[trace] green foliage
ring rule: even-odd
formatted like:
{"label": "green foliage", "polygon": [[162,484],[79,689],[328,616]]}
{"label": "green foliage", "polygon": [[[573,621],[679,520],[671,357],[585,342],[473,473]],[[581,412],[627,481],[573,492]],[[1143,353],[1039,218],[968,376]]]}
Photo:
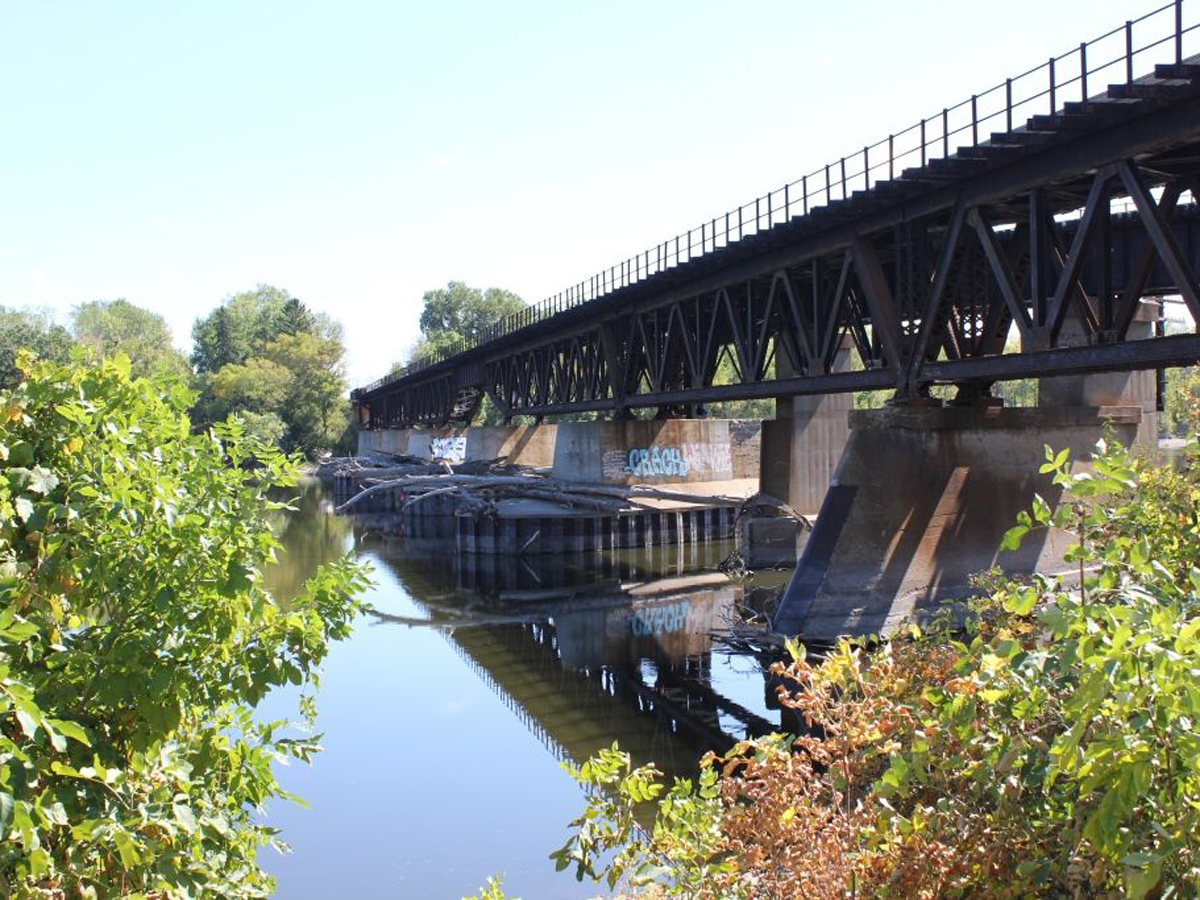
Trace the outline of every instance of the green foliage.
{"label": "green foliage", "polygon": [[517,314],[526,308],[525,302],[516,294],[500,288],[479,289],[470,287],[463,282],[451,281],[446,287],[427,291],[423,297],[423,308],[420,321],[423,342],[417,346],[423,353],[438,346],[437,342],[449,340],[449,335],[455,335],[457,339],[472,341],[482,338],[487,330],[500,322],[507,316]]}
{"label": "green foliage", "polygon": [[63,363],[68,360],[73,342],[70,332],[64,327],[54,323],[49,314],[25,310],[17,310],[0,307],[0,389],[12,388],[20,381],[21,373],[17,366],[17,358],[20,350],[28,350],[38,358]]}
{"label": "green foliage", "polygon": [[122,353],[130,359],[133,377],[146,377],[154,375],[171,375],[183,378],[191,376],[191,370],[182,354],[174,347],[170,330],[162,316],[121,299],[110,301],[92,301],[76,307],[72,314],[73,329],[76,341],[104,358],[113,358]]}
{"label": "green foliage", "polygon": [[1177,436],[1196,432],[1200,427],[1200,369],[1193,367],[1169,369],[1167,373],[1163,418],[1161,428],[1164,433]]}
{"label": "green foliage", "polygon": [[[272,486],[294,484],[295,464],[249,437],[237,419],[195,435],[185,411],[193,396],[184,387],[131,378],[129,360],[119,355],[94,368],[36,363],[25,383],[0,396],[0,832],[0,894],[16,897],[266,898],[274,886],[255,861],[258,849],[276,836],[261,819],[264,802],[288,796],[277,784],[272,765],[288,758],[307,760],[319,748],[313,736],[287,737],[286,722],[257,722],[253,708],[273,687],[314,684],[330,641],[347,636],[366,572],[346,559],[319,569],[285,609],[265,589],[260,571],[278,546],[262,513],[282,506],[266,496]],[[312,703],[300,703],[311,726]]]}
{"label": "green foliage", "polygon": [[[777,737],[751,743],[731,753],[715,786],[720,801],[691,807],[698,819],[681,822],[660,811],[650,836],[636,827],[631,804],[655,795],[653,770],[633,770],[614,750],[581,768],[578,776],[595,790],[558,860],[595,879],[665,864],[660,880],[671,897],[783,896],[908,898],[1143,897],[1195,896],[1200,888],[1200,605],[1200,453],[1193,445],[1183,471],[1153,467],[1116,444],[1101,442],[1087,467],[1073,471],[1067,452],[1047,449],[1043,469],[1066,494],[1056,509],[1039,496],[1004,541],[1013,547],[1033,529],[1069,526],[1079,538],[1067,558],[1078,567],[1073,578],[1038,576],[1028,582],[991,577],[965,628],[945,623],[899,636],[872,653],[844,641],[821,662],[799,657],[777,673],[793,685],[781,698],[812,727],[785,752]],[[692,872],[716,860],[721,865],[698,884]]]}
{"label": "green foliage", "polygon": [[469,898],[465,897],[461,900],[520,900],[520,898],[510,898],[503,892],[501,880],[489,877],[485,886],[476,894]]}
{"label": "green foliage", "polygon": [[343,366],[344,350],[340,326],[322,315],[314,315],[299,300],[276,288],[261,286],[254,291],[233,296],[192,328],[195,345],[193,359],[203,377],[203,390],[197,406],[197,416],[204,424],[220,421],[232,413],[245,413],[260,433],[276,432],[280,448],[310,455],[339,443],[346,429],[351,407],[344,397],[347,389]]}
{"label": "green foliage", "polygon": [[206,317],[196,321],[192,328],[193,346],[192,362],[199,373],[215,373],[226,365],[243,363],[277,337],[284,330],[284,310],[291,298],[286,290],[266,285],[259,285],[256,289],[231,296]]}
{"label": "green foliage", "polygon": [[[721,804],[717,787],[717,772],[711,757],[706,758],[696,785],[685,779],[678,779],[666,790],[660,773],[652,764],[633,769],[630,757],[615,744],[578,767],[564,764],[574,779],[585,789],[587,798],[584,812],[569,825],[574,831],[562,848],[551,854],[559,872],[572,866],[577,879],[605,880],[610,889],[626,877],[633,885],[667,884],[677,896],[692,896],[719,875],[730,872],[730,863],[719,855],[721,839]],[[642,825],[648,812],[653,818],[652,828]],[[657,810],[647,807],[657,801]]]}

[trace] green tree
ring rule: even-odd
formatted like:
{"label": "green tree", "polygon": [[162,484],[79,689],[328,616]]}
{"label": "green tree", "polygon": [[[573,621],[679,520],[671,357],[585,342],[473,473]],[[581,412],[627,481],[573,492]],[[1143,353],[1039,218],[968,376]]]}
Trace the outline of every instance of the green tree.
{"label": "green tree", "polygon": [[283,329],[285,309],[292,298],[286,290],[261,284],[257,288],[229,296],[209,316],[196,320],[192,328],[193,346],[192,362],[199,373],[214,373],[225,365],[243,363],[277,337]]}
{"label": "green tree", "polygon": [[290,334],[313,333],[317,325],[317,320],[299,298],[292,297],[285,303],[280,316],[280,333]]}
{"label": "green tree", "polygon": [[38,358],[62,363],[68,360],[73,342],[70,332],[64,327],[55,323],[48,314],[34,311],[11,309],[0,306],[0,389],[12,388],[18,383],[21,374],[16,363],[19,352],[24,349],[29,351]]}
{"label": "green tree", "polygon": [[288,428],[283,447],[308,454],[334,446],[345,427],[351,408],[346,396],[348,386],[343,369],[344,347],[339,339],[309,333],[284,334],[263,348],[263,360],[285,370],[291,375],[285,405],[277,412]]}
{"label": "green tree", "polygon": [[421,341],[414,350],[414,359],[433,349],[459,339],[473,341],[481,339],[490,328],[498,324],[506,317],[523,311],[527,305],[519,296],[505,289],[496,288],[478,289],[457,281],[450,281],[446,287],[427,291],[423,297],[423,308],[420,319]]}
{"label": "green tree", "polygon": [[72,327],[76,342],[90,348],[102,358],[111,358],[123,353],[130,359],[134,376],[143,377],[160,374],[184,377],[192,373],[185,358],[173,345],[170,331],[163,316],[121,299],[109,301],[93,301],[76,306],[72,314]]}
{"label": "green tree", "polygon": [[[261,571],[278,547],[263,514],[281,506],[267,496],[271,487],[294,484],[294,463],[248,439],[236,419],[205,434],[193,434],[186,412],[192,394],[185,387],[131,379],[129,359],[119,355],[95,367],[38,363],[20,386],[0,396],[0,657],[0,894],[6,897],[175,898],[266,898],[274,886],[256,860],[259,847],[277,841],[263,814],[264,803],[287,796],[275,779],[274,764],[288,758],[306,760],[318,749],[309,735],[289,736],[284,722],[261,721],[253,709],[270,689],[290,684],[311,689],[331,641],[347,636],[366,572],[345,559],[320,568],[285,609],[265,587]],[[312,700],[301,700],[301,711],[312,726]]]}

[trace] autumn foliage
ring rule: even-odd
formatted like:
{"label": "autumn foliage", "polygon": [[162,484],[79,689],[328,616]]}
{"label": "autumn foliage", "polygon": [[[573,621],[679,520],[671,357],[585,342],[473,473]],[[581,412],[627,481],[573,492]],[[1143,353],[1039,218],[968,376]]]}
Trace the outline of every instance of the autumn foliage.
{"label": "autumn foliage", "polygon": [[[1086,471],[1072,472],[1066,454],[1049,452],[1044,468],[1068,493],[1055,511],[1039,500],[1007,537],[1009,543],[1050,524],[1071,527],[1080,539],[1069,558],[1083,575],[1082,583],[1039,577],[1024,583],[988,576],[968,617],[915,627],[874,648],[845,641],[823,659],[808,658],[801,648],[775,672],[786,684],[780,699],[798,713],[806,733],[743,743],[724,758],[706,758],[698,782],[665,786],[652,766],[632,771],[628,757],[615,747],[573,772],[590,790],[587,806],[556,860],[583,877],[659,885],[669,896],[707,898],[855,898],[1195,897],[1200,880],[1200,633],[1200,488],[1192,462],[1180,470],[1157,468],[1103,442]],[[639,827],[639,811],[649,798],[660,802],[654,827]]]}

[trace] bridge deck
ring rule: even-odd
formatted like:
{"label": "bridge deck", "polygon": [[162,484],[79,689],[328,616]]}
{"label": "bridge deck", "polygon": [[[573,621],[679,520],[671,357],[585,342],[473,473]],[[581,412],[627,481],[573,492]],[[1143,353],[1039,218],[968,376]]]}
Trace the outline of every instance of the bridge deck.
{"label": "bridge deck", "polygon": [[[425,360],[353,393],[369,427],[468,420],[487,394],[506,416],[659,406],[697,413],[696,405],[715,400],[889,388],[915,397],[935,382],[987,384],[1005,378],[1180,364],[1200,359],[1196,335],[1131,342],[1128,330],[1143,296],[1180,294],[1198,321],[1200,301],[1195,275],[1200,249],[1193,225],[1200,167],[1200,57],[1182,58],[1183,37],[1196,29],[1175,18],[1175,60],[1089,96],[1085,85],[1112,62],[1088,70],[1086,45],[1075,81],[1080,101],[1056,104],[1052,79],[1047,111],[979,140],[984,119],[972,114],[969,135],[976,140],[950,154],[950,141],[963,135],[942,116],[942,157],[935,159],[922,122],[921,163],[893,177],[896,160],[889,137],[885,178],[865,151],[856,191],[842,160],[814,209],[806,178],[803,196],[772,205],[747,222],[746,206],[700,230],[698,255],[693,231],[587,281],[571,293],[503,325],[446,359]],[[857,355],[856,372],[835,371],[837,350],[849,342]],[[1021,351],[1005,353],[1010,330],[1021,335]],[[1112,200],[1127,197],[1130,213],[1113,215]],[[1021,104],[1008,101],[1005,124]],[[1074,223],[1054,220],[1078,212]]]}

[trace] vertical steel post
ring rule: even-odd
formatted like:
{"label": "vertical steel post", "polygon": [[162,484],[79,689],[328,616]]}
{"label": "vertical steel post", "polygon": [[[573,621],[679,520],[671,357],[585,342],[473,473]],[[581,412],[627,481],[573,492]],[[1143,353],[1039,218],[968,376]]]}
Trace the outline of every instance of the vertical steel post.
{"label": "vertical steel post", "polygon": [[846,178],[845,157],[842,157],[840,161],[841,183],[842,199],[845,200],[847,195],[847,182]]}
{"label": "vertical steel post", "polygon": [[977,95],[973,94],[971,98],[972,132],[972,140],[973,146],[977,146],[979,142],[978,137]]}
{"label": "vertical steel post", "polygon": [[1085,108],[1088,100],[1087,79],[1088,75],[1087,62],[1087,43],[1082,42],[1079,49],[1080,58],[1081,102]]}
{"label": "vertical steel post", "polygon": [[1013,128],[1012,119],[1012,78],[1006,79],[1006,131],[1011,132]]}
{"label": "vertical steel post", "polygon": [[865,146],[863,150],[864,173],[864,189],[869,189],[870,185],[869,176],[869,148]]}
{"label": "vertical steel post", "polygon": [[894,179],[894,135],[889,133],[888,142],[888,179],[889,181]]}
{"label": "vertical steel post", "polygon": [[943,157],[949,157],[949,139],[948,116],[948,109],[944,107],[942,115],[943,143]]}
{"label": "vertical steel post", "polygon": [[1175,0],[1175,48],[1176,64],[1181,64],[1183,60],[1182,40],[1183,36],[1182,0]]}
{"label": "vertical steel post", "polygon": [[1134,79],[1133,72],[1133,22],[1128,20],[1125,24],[1126,54],[1125,58],[1126,62],[1126,71],[1127,83],[1132,83]]}
{"label": "vertical steel post", "polygon": [[920,160],[922,169],[926,164],[926,119],[922,118],[920,124]]}
{"label": "vertical steel post", "polygon": [[1055,58],[1051,57],[1048,64],[1049,74],[1049,92],[1050,114],[1052,117],[1056,110],[1056,95]]}
{"label": "vertical steel post", "polygon": [[802,211],[804,215],[808,215],[808,198],[807,179],[807,175],[802,176]]}

